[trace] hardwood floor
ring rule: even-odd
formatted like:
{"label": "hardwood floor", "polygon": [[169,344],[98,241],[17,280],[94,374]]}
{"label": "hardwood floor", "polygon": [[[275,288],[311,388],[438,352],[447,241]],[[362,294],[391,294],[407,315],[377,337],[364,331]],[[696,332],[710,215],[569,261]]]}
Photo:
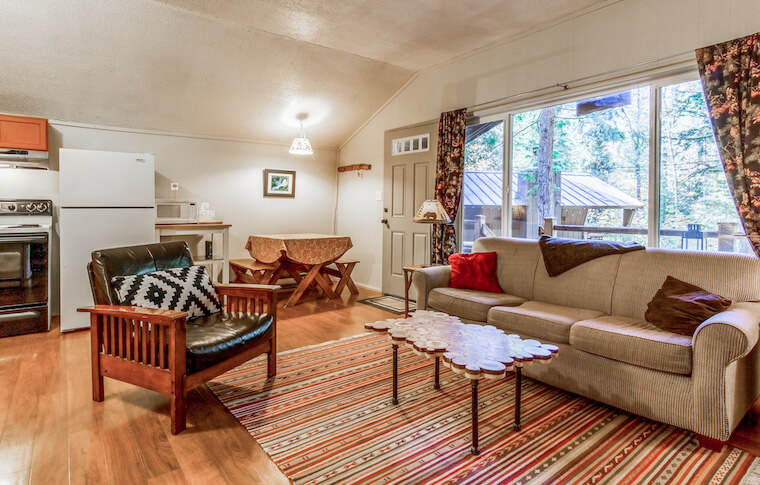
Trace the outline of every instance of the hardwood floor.
{"label": "hardwood floor", "polygon": [[[174,483],[244,483],[285,484],[289,483],[262,449],[215,398],[205,385],[190,392],[188,407],[188,429],[176,437],[170,434],[169,401],[166,396],[109,379],[105,379],[105,402],[93,403],[91,392],[88,331],[62,334],[55,327],[51,332],[0,339],[0,483],[125,483],[129,484]],[[355,301],[380,294],[360,288],[360,295],[344,295],[340,301],[330,301],[309,295],[304,303],[289,309],[278,308],[278,349],[282,351],[362,333],[364,322],[395,316],[389,313]],[[760,457],[760,403],[756,403],[732,438],[731,444]]]}
{"label": "hardwood floor", "polygon": [[[216,399],[205,385],[191,391],[188,401],[188,429],[179,435],[170,435],[169,397],[110,379],[105,379],[105,402],[92,402],[89,348],[89,332],[84,331],[62,334],[55,328],[49,332],[0,339],[0,483],[117,483],[121,484],[180,483],[242,483],[285,484],[289,482],[261,448]],[[301,305],[287,309],[281,308],[285,300],[281,296],[278,311],[278,350],[282,351],[362,333],[364,322],[396,316],[356,301],[380,294],[361,288],[359,296],[345,293],[340,300],[317,299],[309,294]]]}

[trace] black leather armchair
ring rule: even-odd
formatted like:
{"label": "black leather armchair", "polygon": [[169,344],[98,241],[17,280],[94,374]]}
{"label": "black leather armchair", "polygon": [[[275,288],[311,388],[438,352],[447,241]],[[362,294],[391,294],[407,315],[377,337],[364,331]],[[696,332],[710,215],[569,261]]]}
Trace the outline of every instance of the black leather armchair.
{"label": "black leather armchair", "polygon": [[109,377],[171,395],[171,432],[176,435],[185,428],[185,396],[189,390],[263,353],[268,353],[268,378],[276,374],[276,305],[274,293],[278,286],[242,284],[215,285],[222,301],[222,312],[187,322],[187,313],[119,305],[117,294],[110,281],[113,276],[142,274],[150,272],[192,266],[193,260],[186,243],[178,241],[94,251],[88,271],[95,306],[78,309],[91,314],[93,400],[100,401],[104,399],[103,377]]}

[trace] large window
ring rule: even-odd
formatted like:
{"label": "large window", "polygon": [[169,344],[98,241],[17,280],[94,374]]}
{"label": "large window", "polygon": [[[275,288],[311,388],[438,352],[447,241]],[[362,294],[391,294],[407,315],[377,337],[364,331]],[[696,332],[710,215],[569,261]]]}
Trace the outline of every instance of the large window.
{"label": "large window", "polygon": [[659,247],[680,248],[746,252],[750,252],[734,203],[730,195],[711,126],[706,111],[706,105],[700,80],[666,86],[661,89],[660,146],[660,221]]}
{"label": "large window", "polygon": [[502,235],[503,179],[504,157],[504,124],[501,120],[494,122],[468,126],[466,130],[465,161],[465,170],[463,182],[461,227],[462,251],[467,253],[471,252],[472,242],[481,237]]}
{"label": "large window", "polygon": [[[493,123],[491,138],[471,138],[468,132],[463,200],[463,250],[467,251],[476,238],[493,234],[536,239],[540,229],[552,223],[554,235],[573,238],[633,241],[661,247],[751,253],[728,188],[711,127],[700,80],[638,87],[589,99],[515,113],[511,117],[511,150],[506,158],[509,170],[504,171],[503,154],[496,146],[503,139],[502,124]],[[511,215],[501,221],[503,186],[509,183]],[[511,172],[511,180],[503,182],[501,173]]]}
{"label": "large window", "polygon": [[552,218],[559,236],[586,239],[611,239],[646,243],[648,230],[649,132],[650,92],[646,87],[575,103],[570,103],[518,114],[513,118],[512,235],[516,237],[536,237],[546,218]]}

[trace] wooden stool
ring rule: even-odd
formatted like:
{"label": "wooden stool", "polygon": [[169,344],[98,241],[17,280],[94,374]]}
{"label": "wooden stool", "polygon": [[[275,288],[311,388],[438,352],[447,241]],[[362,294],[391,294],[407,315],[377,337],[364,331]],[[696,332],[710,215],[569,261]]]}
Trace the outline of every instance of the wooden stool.
{"label": "wooden stool", "polygon": [[230,261],[230,266],[236,278],[237,282],[252,284],[267,284],[277,269],[276,265],[264,263],[251,259],[235,259]]}
{"label": "wooden stool", "polygon": [[334,263],[338,270],[331,268],[326,268],[325,270],[329,275],[339,277],[339,281],[334,290],[336,295],[340,295],[345,287],[348,287],[351,294],[358,294],[359,292],[354,283],[351,277],[351,274],[355,266],[360,261],[346,258],[340,258],[334,262]]}

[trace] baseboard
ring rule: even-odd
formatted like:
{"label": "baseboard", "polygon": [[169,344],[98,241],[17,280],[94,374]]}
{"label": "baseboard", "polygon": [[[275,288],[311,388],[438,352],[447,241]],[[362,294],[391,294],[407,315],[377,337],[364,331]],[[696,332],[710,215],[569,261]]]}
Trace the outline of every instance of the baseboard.
{"label": "baseboard", "polygon": [[383,289],[372,286],[355,282],[355,285],[359,287],[361,287],[365,289],[377,292],[382,293],[382,290]]}

